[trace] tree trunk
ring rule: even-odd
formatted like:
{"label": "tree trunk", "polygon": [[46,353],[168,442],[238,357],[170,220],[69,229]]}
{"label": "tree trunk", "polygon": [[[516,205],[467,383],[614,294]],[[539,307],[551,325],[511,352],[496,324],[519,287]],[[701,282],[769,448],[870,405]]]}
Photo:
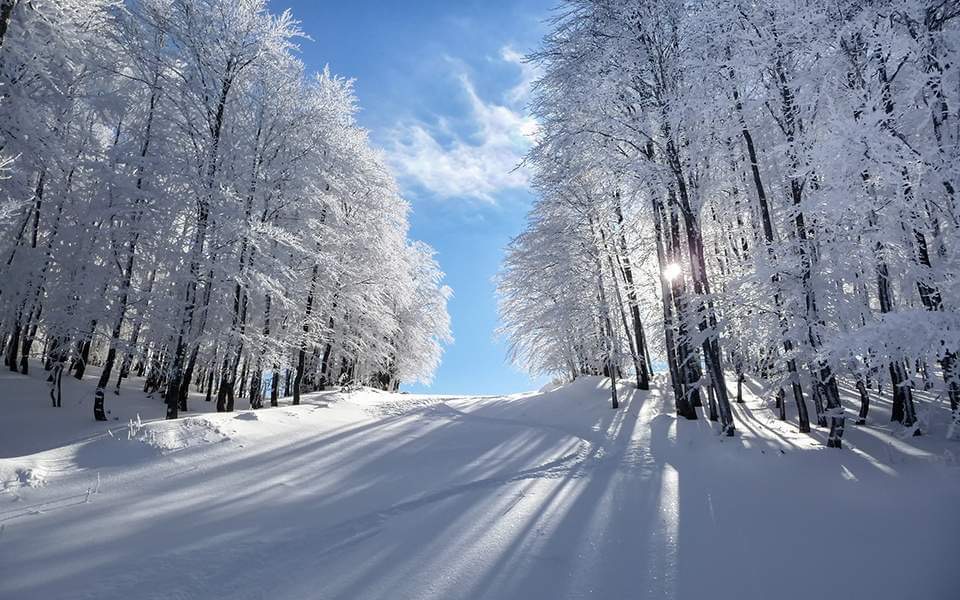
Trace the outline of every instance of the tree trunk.
{"label": "tree trunk", "polygon": [[29,372],[29,366],[28,361],[37,333],[39,327],[42,305],[38,305],[36,314],[33,318],[25,337],[24,337],[21,351],[20,364],[20,373],[26,376]]}
{"label": "tree trunk", "polygon": [[305,367],[305,350],[301,344],[298,354],[296,373],[294,377],[293,386],[293,396],[292,405],[300,405],[300,387],[302,383],[304,369]]}
{"label": "tree trunk", "polygon": [[629,304],[634,334],[634,343],[640,358],[640,371],[638,375],[638,389],[649,390],[649,381],[652,370],[649,353],[646,346],[646,339],[642,324],[637,296],[624,228],[624,219],[618,193],[616,197],[615,208],[618,226],[620,230],[620,262],[627,288],[627,300]]}
{"label": "tree trunk", "polygon": [[699,316],[698,328],[704,337],[702,344],[704,360],[716,393],[722,431],[724,435],[734,436],[735,428],[724,376],[722,368],[719,327],[713,303],[710,299],[711,290],[707,276],[702,236],[696,214],[691,204],[690,195],[680,158],[679,152],[668,135],[666,149],[667,163],[671,166],[677,186],[676,199],[683,219],[695,293],[698,297],[696,311]]}
{"label": "tree trunk", "polygon": [[5,363],[9,366],[11,372],[18,373],[17,354],[20,347],[22,326],[18,318],[14,323],[13,331],[9,342],[8,343],[5,359]]}
{"label": "tree trunk", "polygon": [[[684,382],[684,391],[687,396],[692,407],[703,407],[699,382],[701,378],[700,359],[698,351],[689,345],[689,332],[688,323],[690,314],[685,286],[685,279],[682,274],[677,274],[671,282],[671,294],[673,298],[676,318],[678,363]],[[669,235],[668,255],[672,264],[678,266],[682,264],[682,251],[680,247],[680,227],[675,199],[675,195],[672,191],[668,194],[669,204]]]}
{"label": "tree trunk", "polygon": [[275,365],[272,372],[271,391],[270,397],[271,407],[277,407],[278,405],[280,375],[278,367]]}
{"label": "tree trunk", "polygon": [[[797,248],[801,266],[801,280],[806,305],[805,320],[811,350],[816,351],[820,346],[820,338],[814,327],[822,325],[811,280],[815,249],[810,243],[804,216],[802,196],[806,181],[797,175],[800,171],[800,161],[794,151],[796,132],[801,126],[792,90],[788,84],[781,59],[777,57],[774,73],[778,81],[780,94],[783,126],[787,144],[787,154],[792,175],[789,179],[790,194],[795,213],[794,222],[798,243]],[[824,361],[818,359],[813,375],[814,396],[818,411],[821,397],[825,400],[825,406],[830,418],[830,432],[827,447],[842,448],[841,440],[844,429],[844,413],[840,403],[838,386],[831,367]],[[778,51],[781,44],[777,41]]]}
{"label": "tree trunk", "polygon": [[180,402],[179,393],[181,381],[183,374],[183,366],[185,359],[186,350],[183,336],[182,332],[177,341],[175,348],[174,355],[171,360],[167,376],[167,389],[164,397],[167,409],[165,419],[176,419],[179,415],[179,408]]}
{"label": "tree trunk", "polygon": [[262,369],[255,367],[252,371],[250,378],[249,389],[249,404],[251,409],[257,409],[262,408],[262,398],[264,390],[262,388],[263,373]]}
{"label": "tree trunk", "polygon": [[311,277],[311,282],[306,302],[304,323],[302,328],[303,332],[303,338],[300,343],[298,354],[297,369],[294,381],[293,398],[293,405],[300,405],[300,387],[302,383],[305,366],[306,338],[309,333],[309,320],[312,314],[315,288],[318,277],[318,265],[314,264]]}
{"label": "tree trunk", "polygon": [[106,360],[103,366],[95,394],[95,400],[100,402],[100,410],[95,409],[95,420],[106,420],[103,407],[104,390],[108,384],[116,358],[117,350],[123,323],[125,319],[135,257],[136,245],[135,237],[128,246],[128,252],[118,304],[118,313],[112,329],[109,347]]}
{"label": "tree trunk", "polygon": [[64,368],[64,358],[61,353],[51,372],[51,383],[50,394],[53,407],[56,408],[62,407],[62,375]]}
{"label": "tree trunk", "polygon": [[613,409],[619,409],[619,404],[617,390],[617,371],[619,367],[619,355],[610,314],[611,309],[607,298],[603,274],[604,270],[600,254],[603,250],[603,246],[597,238],[597,234],[592,217],[588,217],[595,243],[594,252],[595,265],[597,276],[598,296],[600,303],[602,326],[604,330],[605,348],[604,362],[606,374],[611,379],[611,403]]}
{"label": "tree trunk", "polygon": [[[612,255],[606,242],[606,235],[601,227],[600,231],[604,244],[603,244],[615,292],[618,310],[627,339],[635,372],[637,389],[649,389],[648,379],[645,362],[641,356],[634,338],[630,336],[630,328],[627,319],[619,283],[619,279]],[[635,339],[639,342],[639,337]]]}
{"label": "tree trunk", "polygon": [[669,372],[675,401],[676,415],[695,421],[698,417],[695,409],[690,403],[684,392],[680,370],[677,358],[677,351],[674,337],[672,288],[665,273],[668,261],[664,247],[665,243],[663,228],[663,208],[660,200],[652,199],[653,216],[656,239],[656,248],[658,261],[664,328],[665,346]]}
{"label": "tree trunk", "polygon": [[211,402],[212,398],[212,392],[214,380],[214,374],[215,368],[211,367],[208,371],[207,375],[207,379],[205,395],[205,402]]}
{"label": "tree trunk", "polygon": [[[741,134],[745,144],[758,205],[760,218],[768,257],[773,267],[776,263],[777,259],[773,246],[775,238],[770,208],[762,178],[760,173],[758,156],[752,136],[743,115],[743,108],[738,91],[734,86],[733,95],[741,127]],[[771,279],[774,286],[774,302],[782,334],[784,351],[788,357],[786,361],[793,394],[798,411],[798,430],[803,433],[810,432],[810,422],[800,382],[796,359],[792,357],[793,343],[788,336],[789,324],[783,312],[780,290],[781,275],[775,272]]]}
{"label": "tree trunk", "polygon": [[183,373],[178,389],[177,398],[179,412],[188,412],[189,387],[198,358],[199,352],[199,344],[195,342],[186,363],[186,367]]}
{"label": "tree trunk", "polygon": [[856,385],[860,400],[860,407],[857,420],[856,420],[855,424],[862,425],[866,423],[870,403],[868,391],[863,379],[858,379]]}
{"label": "tree trunk", "polygon": [[[193,337],[193,324],[197,301],[197,293],[201,277],[201,262],[206,241],[210,207],[216,187],[216,177],[220,143],[229,93],[233,83],[232,74],[223,78],[211,131],[210,146],[206,156],[204,179],[204,192],[197,200],[197,220],[195,232],[191,242],[189,258],[189,278],[187,283],[181,323],[175,352],[169,369],[166,399],[168,407],[167,419],[177,419],[179,406],[186,404],[186,397],[182,395],[182,386],[186,369],[185,365],[188,347],[195,363],[197,344]],[[212,287],[212,279],[208,286],[208,292]]]}
{"label": "tree trunk", "polygon": [[709,416],[709,421],[717,421],[719,418],[716,394],[715,395],[714,386],[712,382],[707,388],[708,394]]}
{"label": "tree trunk", "polygon": [[73,376],[78,380],[82,380],[86,368],[88,364],[93,336],[95,335],[97,324],[97,320],[91,320],[90,333],[80,341],[79,358],[76,365],[76,369]]}
{"label": "tree trunk", "polygon": [[10,23],[12,19],[13,12],[19,0],[0,0],[0,48],[2,48],[4,43],[6,34]]}
{"label": "tree trunk", "polygon": [[[892,401],[891,420],[900,422],[906,426],[913,426],[915,422],[915,415],[912,389],[907,372],[899,360],[889,362],[888,368],[891,380],[892,394]],[[877,290],[881,313],[886,314],[894,311],[895,299],[890,281],[889,270],[885,260],[885,250],[882,243],[878,242],[875,247],[877,282]],[[876,223],[876,216],[872,211],[868,219],[871,225]],[[865,419],[865,414],[861,418]]]}

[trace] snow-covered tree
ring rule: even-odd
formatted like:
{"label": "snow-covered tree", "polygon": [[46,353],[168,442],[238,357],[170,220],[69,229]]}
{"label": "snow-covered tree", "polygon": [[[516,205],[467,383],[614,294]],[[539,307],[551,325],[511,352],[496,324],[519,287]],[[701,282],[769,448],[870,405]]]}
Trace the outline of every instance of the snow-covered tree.
{"label": "snow-covered tree", "polygon": [[429,380],[450,334],[442,276],[428,247],[408,241],[407,207],[383,161],[355,121],[356,103],[350,82],[327,71],[311,76],[295,55],[299,26],[289,13],[271,14],[265,0],[139,0],[135,2],[53,0],[44,3],[4,2],[0,5],[0,246],[0,325],[7,368],[26,373],[32,356],[81,378],[90,362],[103,366],[96,391],[95,418],[106,419],[105,392],[133,372],[145,377],[145,391],[163,393],[169,419],[188,409],[189,388],[194,385],[222,410],[232,410],[239,395],[258,408],[267,392],[275,405],[281,390],[298,400],[301,390],[336,384],[369,384],[396,389],[400,381]]}
{"label": "snow-covered tree", "polygon": [[[750,2],[714,0],[692,4],[673,0],[568,0],[540,50],[531,57],[543,68],[532,107],[541,124],[540,140],[527,159],[535,169],[540,195],[526,231],[511,244],[503,271],[501,312],[518,361],[536,370],[577,375],[565,356],[597,335],[575,332],[589,312],[611,313],[617,340],[630,339],[631,319],[617,319],[618,312],[661,317],[663,335],[651,345],[667,365],[680,414],[692,419],[706,389],[711,414],[733,433],[725,373],[735,376],[738,400],[745,375],[757,377],[771,390],[782,419],[789,388],[802,432],[810,429],[806,400],[812,397],[817,425],[830,428],[829,445],[840,447],[845,423],[839,390],[842,379],[857,389],[862,401],[859,420],[868,418],[870,383],[889,386],[894,398],[892,417],[917,435],[924,429],[913,392],[918,382],[949,402],[960,424],[958,361],[960,321],[954,299],[958,283],[957,128],[960,82],[957,69],[960,9],[956,3],[897,0],[878,2]],[[600,233],[599,249],[620,268],[559,250],[591,229]],[[627,294],[602,294],[581,282],[617,274]],[[589,350],[594,361],[605,354],[602,345]],[[553,296],[560,305],[555,312],[546,300]]]}

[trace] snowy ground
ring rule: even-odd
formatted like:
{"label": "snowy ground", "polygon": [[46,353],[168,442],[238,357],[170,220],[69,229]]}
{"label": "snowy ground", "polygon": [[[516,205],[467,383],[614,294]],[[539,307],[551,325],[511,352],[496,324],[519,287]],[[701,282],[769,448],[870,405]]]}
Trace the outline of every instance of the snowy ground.
{"label": "snowy ground", "polygon": [[[956,553],[960,543],[960,444],[944,440],[945,410],[928,409],[930,436],[904,438],[886,422],[888,407],[879,402],[868,427],[849,427],[842,452],[824,448],[825,431],[800,436],[791,424],[779,423],[755,395],[736,409],[738,437],[720,438],[709,421],[677,422],[665,395],[622,387],[623,409],[611,411],[603,380],[588,378],[550,392],[486,398],[429,397],[371,392],[312,394],[303,406],[191,416],[174,422],[159,421],[163,404],[136,392],[136,381],[118,398],[107,395],[115,422],[93,423],[91,382],[68,381],[63,409],[50,409],[42,381],[2,372],[0,384],[0,598],[230,598],[414,599],[429,598],[553,599],[570,598],[790,598],[954,599],[960,584]],[[209,411],[209,405],[195,398],[191,408]],[[139,412],[143,427],[127,425]]]}

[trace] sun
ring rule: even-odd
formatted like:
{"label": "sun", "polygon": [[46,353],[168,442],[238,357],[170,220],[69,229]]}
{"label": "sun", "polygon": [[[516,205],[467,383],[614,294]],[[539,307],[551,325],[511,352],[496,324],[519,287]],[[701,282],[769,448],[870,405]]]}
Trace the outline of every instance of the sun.
{"label": "sun", "polygon": [[678,263],[668,263],[663,269],[663,275],[668,281],[672,281],[678,277],[682,274],[682,266]]}

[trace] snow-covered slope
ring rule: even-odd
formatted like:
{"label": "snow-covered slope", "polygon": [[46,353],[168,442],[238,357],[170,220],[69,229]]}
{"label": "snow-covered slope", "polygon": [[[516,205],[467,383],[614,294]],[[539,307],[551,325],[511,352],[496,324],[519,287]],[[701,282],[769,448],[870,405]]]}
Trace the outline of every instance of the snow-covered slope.
{"label": "snow-covered slope", "polygon": [[[302,406],[194,416],[171,422],[157,421],[163,406],[130,390],[111,402],[116,420],[107,431],[89,423],[88,406],[66,401],[60,412],[48,407],[38,380],[2,375],[0,429],[0,598],[340,598],[344,599],[495,598],[785,598],[956,598],[956,553],[960,531],[958,445],[936,436],[902,439],[883,426],[851,427],[841,451],[825,449],[819,438],[796,434],[753,397],[737,410],[738,436],[721,438],[708,421],[677,422],[665,394],[621,387],[622,410],[609,409],[605,380],[587,378],[551,391],[486,398],[434,397],[363,392],[310,394]],[[142,423],[128,422],[139,411]]]}

